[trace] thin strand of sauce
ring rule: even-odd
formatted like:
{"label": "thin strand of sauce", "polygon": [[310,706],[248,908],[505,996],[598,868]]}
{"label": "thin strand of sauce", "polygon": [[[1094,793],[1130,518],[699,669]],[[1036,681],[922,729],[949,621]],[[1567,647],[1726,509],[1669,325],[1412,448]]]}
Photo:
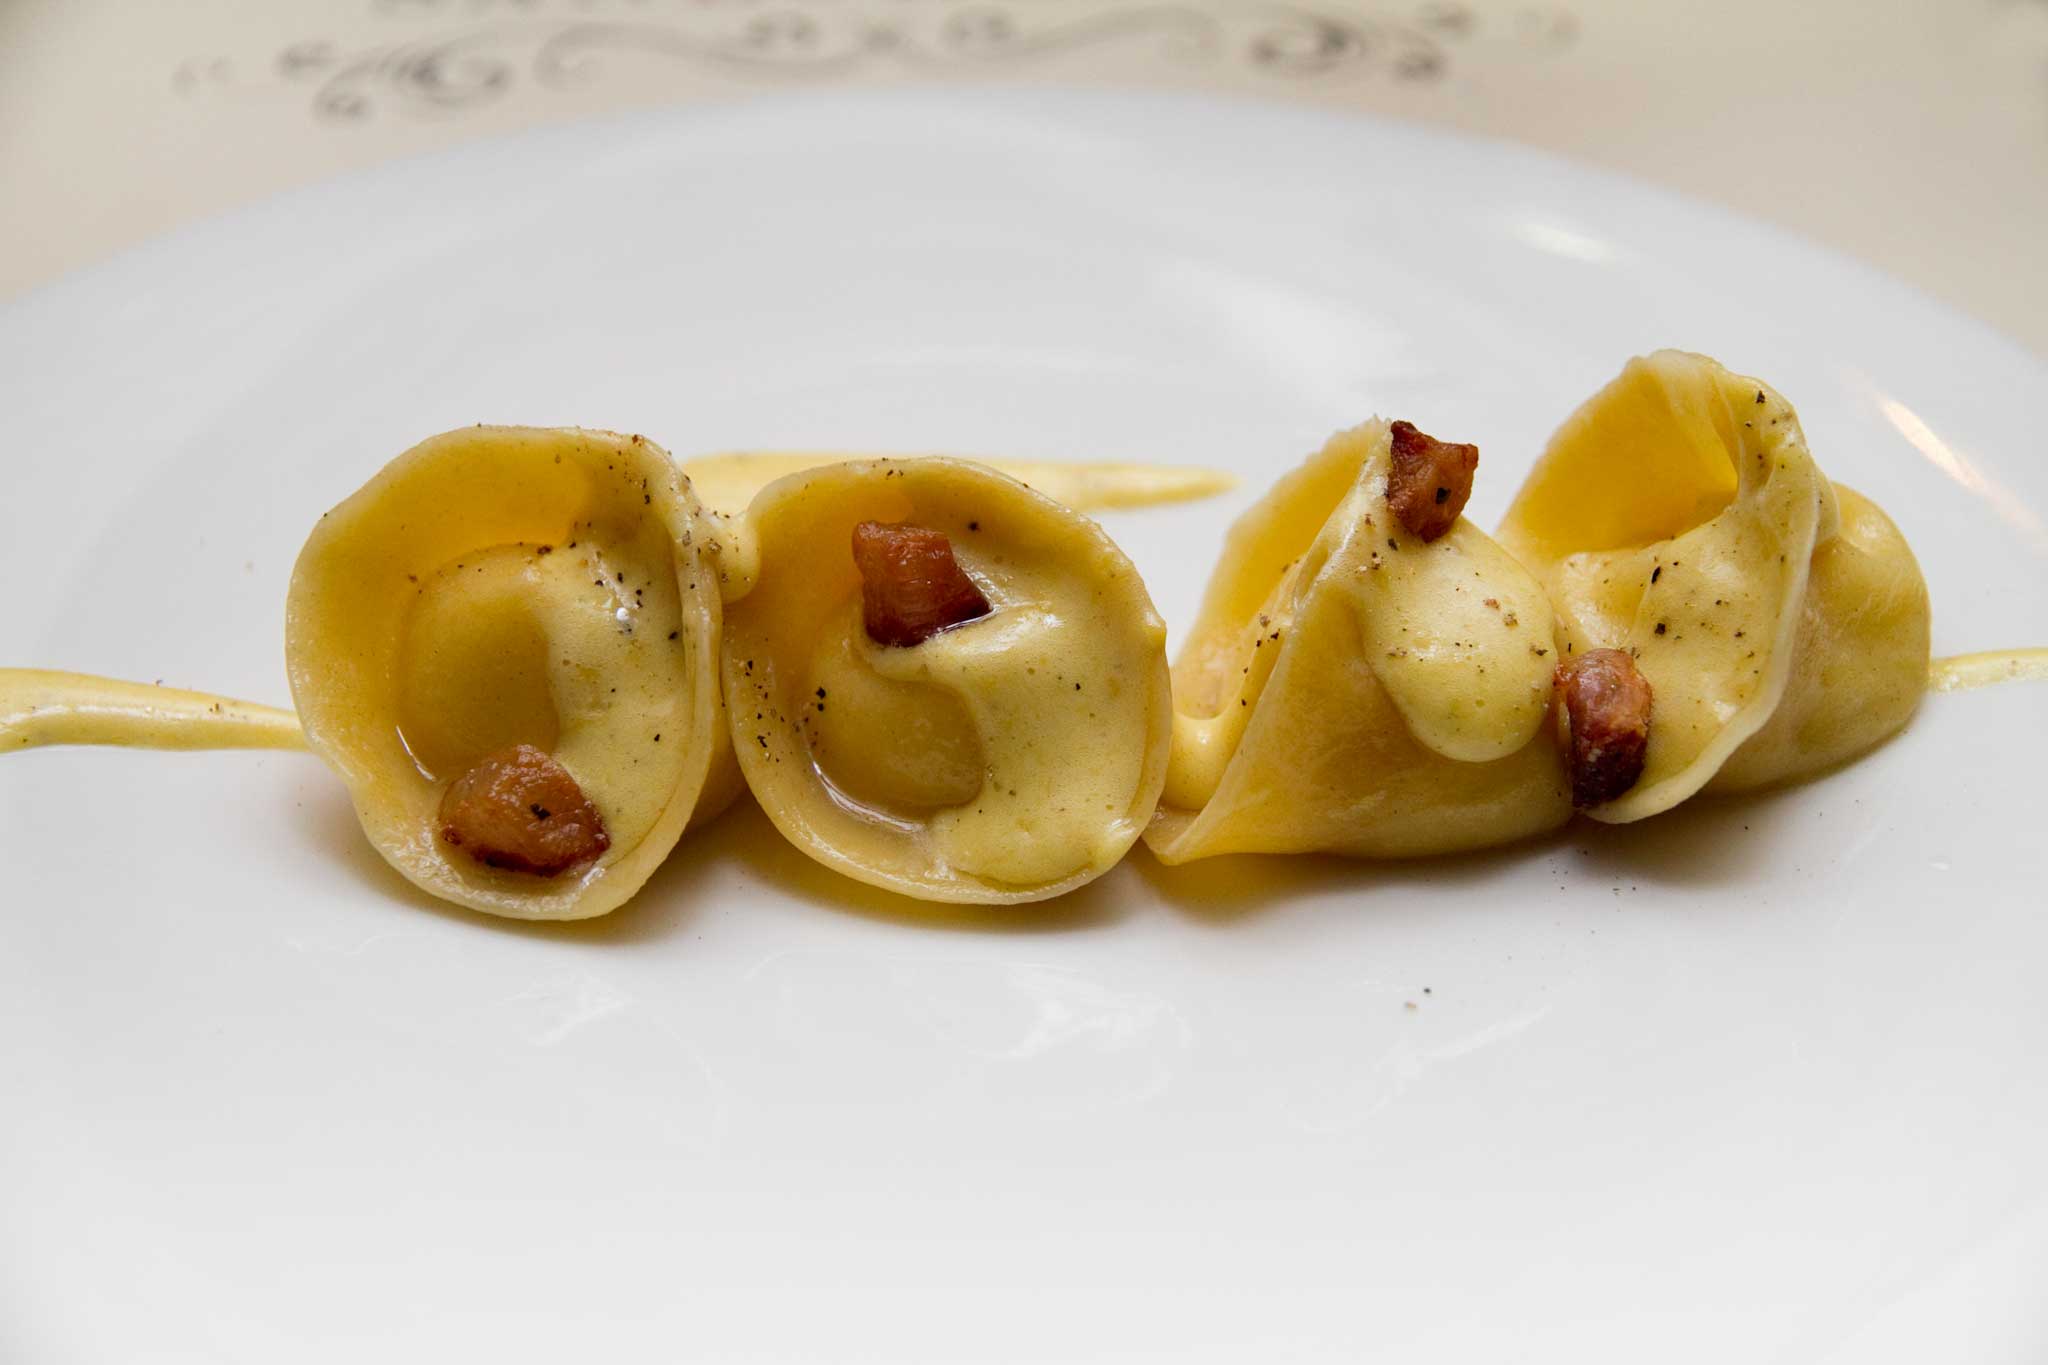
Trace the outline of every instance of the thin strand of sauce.
{"label": "thin strand of sauce", "polygon": [[2013,650],[1979,652],[1932,659],[1929,671],[1929,690],[1936,692],[1949,692],[1974,689],[2014,681],[2048,681],[2048,648],[2028,648]]}
{"label": "thin strand of sauce", "polygon": [[[1238,480],[1233,473],[1205,468],[1125,463],[982,459],[967,454],[949,457],[986,465],[1078,511],[1136,508],[1207,498],[1231,490]],[[884,453],[821,452],[739,452],[680,459],[679,465],[703,503],[727,516],[740,513],[764,487],[782,477],[841,462],[918,458]]]}
{"label": "thin strand of sauce", "polygon": [[305,741],[298,719],[291,711],[205,693],[61,671],[0,668],[0,753],[48,745],[96,745],[175,750],[249,749],[305,749]]}

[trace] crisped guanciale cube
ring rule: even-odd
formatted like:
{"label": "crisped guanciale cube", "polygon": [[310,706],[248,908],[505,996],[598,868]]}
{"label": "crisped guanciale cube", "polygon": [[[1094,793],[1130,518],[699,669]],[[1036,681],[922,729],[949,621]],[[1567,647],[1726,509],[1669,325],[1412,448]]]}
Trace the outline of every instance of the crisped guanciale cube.
{"label": "crisped guanciale cube", "polygon": [[1477,445],[1440,442],[1403,420],[1390,423],[1392,458],[1386,497],[1393,512],[1405,530],[1428,543],[1445,534],[1460,516],[1470,495],[1479,455]]}
{"label": "crisped guanciale cube", "polygon": [[1568,763],[1573,805],[1582,809],[1611,801],[1631,789],[1640,777],[1645,763],[1652,705],[1652,688],[1628,652],[1614,649],[1595,649],[1559,664],[1555,681],[1565,706],[1570,732]]}
{"label": "crisped guanciale cube", "polygon": [[611,845],[600,815],[570,774],[545,751],[523,743],[488,755],[447,787],[439,807],[442,838],[485,865],[548,877],[600,856]]}
{"label": "crisped guanciale cube", "polygon": [[881,645],[916,646],[945,629],[988,614],[992,608],[983,594],[957,564],[949,539],[944,533],[912,525],[863,521],[855,526],[852,538],[853,556],[862,581],[864,627],[870,638]]}

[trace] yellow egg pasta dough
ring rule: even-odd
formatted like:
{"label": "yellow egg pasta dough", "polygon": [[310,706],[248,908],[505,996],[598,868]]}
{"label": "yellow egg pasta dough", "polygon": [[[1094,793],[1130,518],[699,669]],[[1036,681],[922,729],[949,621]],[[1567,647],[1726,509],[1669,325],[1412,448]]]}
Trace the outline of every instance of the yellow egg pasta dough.
{"label": "yellow egg pasta dough", "polygon": [[1175,667],[1175,732],[1164,802],[1145,841],[1168,864],[1225,853],[1326,851],[1373,857],[1417,856],[1501,844],[1557,827],[1571,812],[1551,725],[1555,647],[1551,609],[1538,583],[1483,532],[1460,517],[1431,541],[1411,532],[1390,507],[1390,424],[1376,420],[1336,435],[1304,466],[1285,477],[1232,528],[1196,623]]}
{"label": "yellow egg pasta dough", "polygon": [[1633,361],[1559,429],[1512,504],[1499,532],[1502,543],[1534,571],[1556,604],[1561,642],[1568,652],[1613,648],[1630,654],[1654,693],[1645,766],[1632,789],[1588,810],[1595,818],[1622,823],[1658,813],[1702,790],[1742,790],[1808,777],[1862,753],[1907,723],[1927,683],[1930,605],[1917,562],[1893,523],[1868,499],[1828,481],[1814,463],[1793,407],[1771,388],[1696,354],[1662,351]]}
{"label": "yellow egg pasta dough", "polygon": [[717,674],[721,603],[714,528],[667,454],[644,438],[599,431],[477,426],[430,438],[399,457],[322,519],[304,546],[289,588],[286,640],[289,680],[308,744],[346,783],[365,834],[395,868],[429,893],[485,912],[524,919],[573,919],[605,914],[634,894],[671,850],[695,810],[712,808],[736,790],[722,709]]}
{"label": "yellow egg pasta dough", "polygon": [[[925,900],[1002,904],[1050,897],[1086,882],[1116,864],[1150,819],[1164,778],[1171,719],[1163,624],[1131,562],[1093,522],[985,466],[936,457],[839,463],[795,474],[766,488],[734,526],[724,668],[732,735],[750,789],[779,829],[809,856],[858,880]],[[973,600],[969,618],[899,636],[886,611],[892,586],[855,558],[854,539],[867,534],[883,554],[900,539],[901,572],[892,589],[918,602],[942,569],[950,592]]]}

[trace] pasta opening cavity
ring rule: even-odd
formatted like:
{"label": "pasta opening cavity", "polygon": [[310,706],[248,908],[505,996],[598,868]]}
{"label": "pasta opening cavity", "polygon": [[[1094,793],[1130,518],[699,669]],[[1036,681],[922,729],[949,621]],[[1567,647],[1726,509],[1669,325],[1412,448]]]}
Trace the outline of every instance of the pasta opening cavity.
{"label": "pasta opening cavity", "polygon": [[877,644],[866,631],[861,604],[850,600],[821,635],[798,692],[810,696],[803,708],[809,751],[823,779],[850,802],[894,821],[968,804],[983,791],[988,765],[971,713],[958,694],[923,679],[917,662],[896,646]]}
{"label": "pasta opening cavity", "polygon": [[399,661],[397,720],[401,741],[427,781],[447,782],[465,772],[486,754],[520,744],[552,752],[562,728],[549,678],[552,650],[536,601],[543,562],[537,546],[500,546],[447,564],[423,581],[406,619]]}

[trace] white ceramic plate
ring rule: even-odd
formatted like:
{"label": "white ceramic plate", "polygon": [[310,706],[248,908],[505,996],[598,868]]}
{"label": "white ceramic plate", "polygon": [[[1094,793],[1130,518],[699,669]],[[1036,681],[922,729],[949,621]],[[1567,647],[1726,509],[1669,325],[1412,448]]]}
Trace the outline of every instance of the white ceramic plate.
{"label": "white ceramic plate", "polygon": [[[1814,786],[1490,855],[1399,866],[1242,859],[1164,871],[1143,854],[1064,903],[981,915],[898,902],[813,867],[748,810],[693,838],[627,910],[587,926],[519,927],[426,902],[360,839],[338,785],[310,757],[47,750],[0,760],[0,1357],[10,1361],[1608,1361],[2038,1361],[2048,1349],[2048,947],[2042,819],[2048,688],[1933,697],[1902,740]],[[1110,518],[1176,629],[1186,625],[1227,519],[1332,429],[1378,411],[1483,447],[1475,517],[1491,525],[1550,428],[1636,351],[1680,344],[1768,378],[1798,404],[1822,465],[1893,511],[1927,567],[1938,651],[2048,642],[2048,372],[2012,345],[1866,270],[1733,216],[1528,152],[1410,128],[1252,105],[1099,95],[949,94],[803,98],[562,128],[378,169],[173,236],[0,310],[3,662],[84,668],[284,701],[280,610],[292,557],[314,519],[415,438],[477,419],[642,430],[681,452],[782,445],[1213,462],[1247,476],[1231,500]],[[1757,150],[1754,193],[1796,193],[1804,173]]]}

